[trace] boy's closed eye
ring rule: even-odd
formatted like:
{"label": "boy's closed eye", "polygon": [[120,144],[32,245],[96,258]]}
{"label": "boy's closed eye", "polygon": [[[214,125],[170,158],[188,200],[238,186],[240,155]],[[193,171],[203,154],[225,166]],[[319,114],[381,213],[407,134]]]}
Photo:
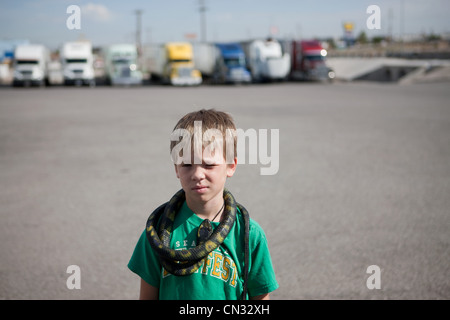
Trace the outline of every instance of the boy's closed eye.
{"label": "boy's closed eye", "polygon": [[[207,168],[211,168],[217,166],[217,164],[213,164],[215,163],[211,164],[203,164],[203,166]],[[182,167],[190,167],[193,165],[189,164],[181,164]]]}

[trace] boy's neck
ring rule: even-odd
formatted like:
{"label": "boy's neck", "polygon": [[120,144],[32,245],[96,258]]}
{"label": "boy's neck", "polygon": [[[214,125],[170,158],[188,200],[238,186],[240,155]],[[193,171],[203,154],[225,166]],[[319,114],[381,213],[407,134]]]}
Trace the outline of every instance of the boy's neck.
{"label": "boy's neck", "polygon": [[222,196],[216,197],[207,202],[203,202],[193,201],[192,199],[186,198],[187,205],[194,213],[202,219],[208,219],[216,222],[220,221],[222,215],[224,204],[224,200]]}

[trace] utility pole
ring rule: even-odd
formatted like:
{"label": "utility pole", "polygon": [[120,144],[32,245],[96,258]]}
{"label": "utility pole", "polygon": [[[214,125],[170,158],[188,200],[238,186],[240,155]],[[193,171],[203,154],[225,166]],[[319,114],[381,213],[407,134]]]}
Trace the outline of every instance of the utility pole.
{"label": "utility pole", "polygon": [[200,17],[201,35],[201,40],[202,42],[206,42],[206,16],[205,12],[206,12],[205,0],[199,0],[199,7]]}
{"label": "utility pole", "polygon": [[405,13],[404,0],[401,0],[400,17],[400,31],[401,39],[402,43],[404,39],[404,35],[405,17]]}
{"label": "utility pole", "polygon": [[401,10],[400,15],[401,13],[400,20],[400,24],[401,44],[401,52],[403,55],[404,47],[404,43],[405,37],[404,33],[405,19],[405,13],[404,0],[401,0]]}
{"label": "utility pole", "polygon": [[143,10],[137,9],[139,10],[135,10],[136,18],[137,18],[136,33],[136,45],[139,59],[141,56],[142,51],[141,36],[141,17]]}
{"label": "utility pole", "polygon": [[392,43],[393,41],[393,12],[392,7],[390,7],[388,13],[388,29],[387,31],[388,35],[388,39],[389,43]]}

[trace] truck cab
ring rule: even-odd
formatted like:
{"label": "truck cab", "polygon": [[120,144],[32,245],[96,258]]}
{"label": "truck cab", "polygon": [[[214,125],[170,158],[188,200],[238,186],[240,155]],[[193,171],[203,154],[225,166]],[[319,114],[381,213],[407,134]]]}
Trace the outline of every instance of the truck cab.
{"label": "truck cab", "polygon": [[60,54],[64,80],[64,85],[84,85],[95,86],[95,77],[93,65],[93,56],[91,42],[81,42],[69,42],[64,44],[61,50]]}
{"label": "truck cab", "polygon": [[254,81],[262,81],[285,80],[289,73],[291,62],[290,53],[283,53],[281,45],[278,41],[271,38],[264,40],[256,40],[249,42],[243,44],[246,55],[248,68],[250,71]]}
{"label": "truck cab", "polygon": [[216,61],[216,66],[214,74],[215,82],[228,83],[246,83],[251,82],[251,75],[246,66],[245,54],[240,44],[236,43],[231,43],[227,44],[216,44],[217,48],[218,48],[220,53],[219,57]]}
{"label": "truck cab", "polygon": [[105,48],[104,53],[105,74],[106,82],[111,85],[141,85],[143,77],[141,72],[138,68],[138,57],[136,45],[126,44],[116,44]]}
{"label": "truck cab", "polygon": [[167,43],[165,46],[166,62],[163,68],[163,78],[172,85],[199,85],[202,81],[201,73],[194,68],[193,55],[193,50],[191,44],[187,43]]}
{"label": "truck cab", "polygon": [[292,41],[292,62],[291,79],[296,80],[323,81],[328,80],[332,77],[330,71],[331,71],[326,64],[326,58],[327,52],[323,47],[319,41],[313,40],[304,40],[300,41]]}
{"label": "truck cab", "polygon": [[48,82],[48,65],[50,61],[50,57],[48,49],[42,45],[20,45],[16,47],[14,54],[14,63],[13,86],[28,86],[32,85],[45,86]]}

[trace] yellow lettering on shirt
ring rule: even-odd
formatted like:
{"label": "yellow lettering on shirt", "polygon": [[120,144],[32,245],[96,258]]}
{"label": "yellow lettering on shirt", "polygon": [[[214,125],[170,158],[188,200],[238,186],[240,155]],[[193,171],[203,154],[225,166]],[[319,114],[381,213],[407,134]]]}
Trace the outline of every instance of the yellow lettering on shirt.
{"label": "yellow lettering on shirt", "polygon": [[232,278],[230,284],[231,286],[235,287],[236,285],[236,266],[234,262],[232,262],[232,264],[231,268],[233,269],[233,273]]}
{"label": "yellow lettering on shirt", "polygon": [[214,262],[213,267],[211,271],[211,275],[215,277],[220,278],[221,272],[221,268],[223,257],[223,255],[222,254],[218,252],[214,252]]}
{"label": "yellow lettering on shirt", "polygon": [[203,264],[202,273],[203,274],[207,274],[209,269],[211,266],[211,261],[213,258],[212,259],[213,254],[214,253],[210,252],[207,258],[206,257]]}
{"label": "yellow lettering on shirt", "polygon": [[223,259],[223,271],[221,275],[221,278],[226,282],[227,282],[230,276],[230,268],[231,260],[227,257],[225,256]]}

